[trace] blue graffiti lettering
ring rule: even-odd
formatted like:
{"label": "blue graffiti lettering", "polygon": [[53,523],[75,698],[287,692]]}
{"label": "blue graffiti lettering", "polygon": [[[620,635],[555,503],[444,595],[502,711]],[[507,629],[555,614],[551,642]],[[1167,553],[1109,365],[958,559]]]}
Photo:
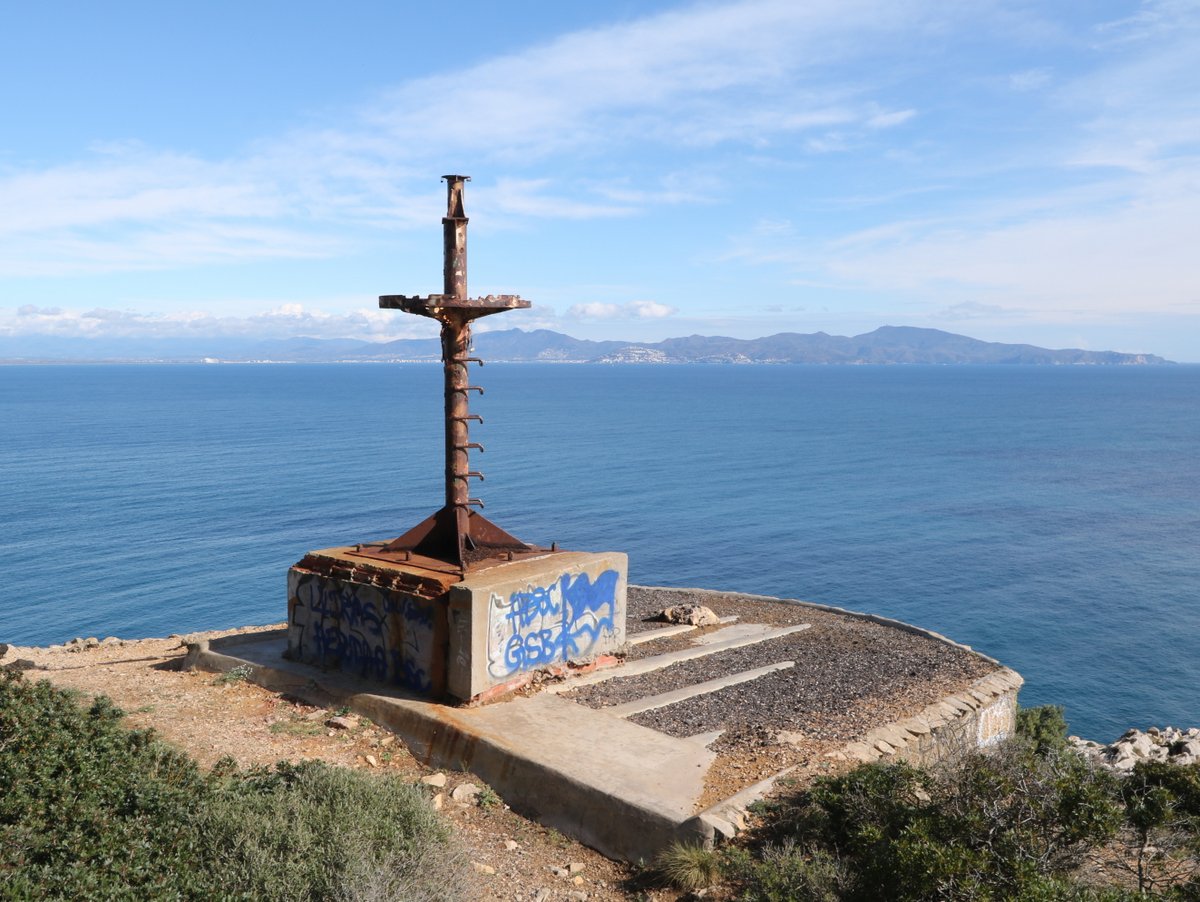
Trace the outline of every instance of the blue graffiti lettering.
{"label": "blue graffiti lettering", "polygon": [[507,640],[501,639],[504,647],[490,650],[490,670],[497,676],[505,676],[590,653],[602,636],[614,634],[619,576],[616,570],[606,570],[593,581],[588,574],[564,575],[551,587],[536,587],[512,593],[502,609]]}
{"label": "blue graffiti lettering", "polygon": [[554,599],[551,589],[544,587],[538,587],[526,592],[515,592],[510,595],[506,619],[515,623],[517,627],[524,628],[529,626],[536,620],[548,615],[558,615],[561,611],[561,607]]}

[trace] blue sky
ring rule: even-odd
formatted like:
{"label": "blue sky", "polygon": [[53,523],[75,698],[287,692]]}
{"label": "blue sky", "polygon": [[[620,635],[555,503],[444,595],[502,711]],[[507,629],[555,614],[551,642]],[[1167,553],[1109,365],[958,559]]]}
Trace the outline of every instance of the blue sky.
{"label": "blue sky", "polygon": [[469,173],[471,294],[520,293],[535,307],[486,320],[480,327],[547,327],[581,337],[647,340],[696,333],[751,337],[785,331],[857,334],[885,324],[936,327],[990,340],[1155,353],[1200,362],[1200,0],[1070,3],[915,0],[752,0],[723,3],[457,3],[451,20],[425,3],[47,3],[8,5],[0,22],[0,336],[153,337],[208,335],[390,338],[431,335],[432,323],[377,307],[377,295],[441,291],[442,173]]}

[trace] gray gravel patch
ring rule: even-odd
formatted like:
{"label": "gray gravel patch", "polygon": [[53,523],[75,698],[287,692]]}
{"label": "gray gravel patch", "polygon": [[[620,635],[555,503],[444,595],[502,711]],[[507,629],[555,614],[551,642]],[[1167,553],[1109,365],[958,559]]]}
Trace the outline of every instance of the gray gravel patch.
{"label": "gray gravel patch", "polygon": [[[611,680],[578,690],[566,696],[595,709],[613,705],[784,660],[795,660],[796,667],[629,718],[633,722],[680,737],[724,728],[731,736],[770,736],[781,730],[797,731],[815,739],[848,741],[875,727],[933,702],[997,668],[968,651],[928,637],[844,615],[806,607],[725,595],[683,596],[635,586],[629,590],[629,625],[671,604],[693,601],[709,606],[720,615],[737,614],[743,623],[812,624],[805,632],[678,664],[643,676]],[[659,653],[670,648],[689,646],[699,632],[638,645],[635,656]]]}

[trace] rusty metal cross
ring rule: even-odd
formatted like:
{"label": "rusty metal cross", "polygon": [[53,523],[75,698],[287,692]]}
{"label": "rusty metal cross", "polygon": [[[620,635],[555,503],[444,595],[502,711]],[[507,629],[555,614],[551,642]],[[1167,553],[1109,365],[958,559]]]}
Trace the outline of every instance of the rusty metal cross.
{"label": "rusty metal cross", "polygon": [[465,573],[471,564],[485,559],[542,550],[518,540],[470,508],[483,506],[481,500],[471,497],[470,480],[484,477],[470,466],[470,450],[483,450],[482,446],[469,440],[469,421],[483,422],[480,417],[469,413],[469,392],[484,390],[469,383],[469,363],[483,364],[481,359],[470,356],[471,322],[480,317],[532,305],[516,295],[492,295],[471,299],[467,293],[467,217],[464,210],[464,186],[469,176],[447,175],[448,207],[444,222],[444,293],[426,296],[380,295],[380,308],[395,309],[435,319],[441,323],[441,345],[444,374],[445,447],[445,506],[382,548],[363,548],[362,555],[384,559],[410,561],[426,566]]}

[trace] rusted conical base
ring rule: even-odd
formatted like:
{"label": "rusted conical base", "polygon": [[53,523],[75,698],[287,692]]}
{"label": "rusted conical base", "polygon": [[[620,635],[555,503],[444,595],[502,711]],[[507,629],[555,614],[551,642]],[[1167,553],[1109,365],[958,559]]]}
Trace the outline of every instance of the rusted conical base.
{"label": "rusted conical base", "polygon": [[452,572],[464,573],[471,564],[490,559],[503,560],[508,552],[516,554],[544,551],[539,547],[525,543],[505,531],[477,512],[471,511],[466,518],[467,526],[460,547],[455,508],[443,507],[397,538],[381,545],[360,545],[355,555],[395,562],[409,562],[430,569]]}

